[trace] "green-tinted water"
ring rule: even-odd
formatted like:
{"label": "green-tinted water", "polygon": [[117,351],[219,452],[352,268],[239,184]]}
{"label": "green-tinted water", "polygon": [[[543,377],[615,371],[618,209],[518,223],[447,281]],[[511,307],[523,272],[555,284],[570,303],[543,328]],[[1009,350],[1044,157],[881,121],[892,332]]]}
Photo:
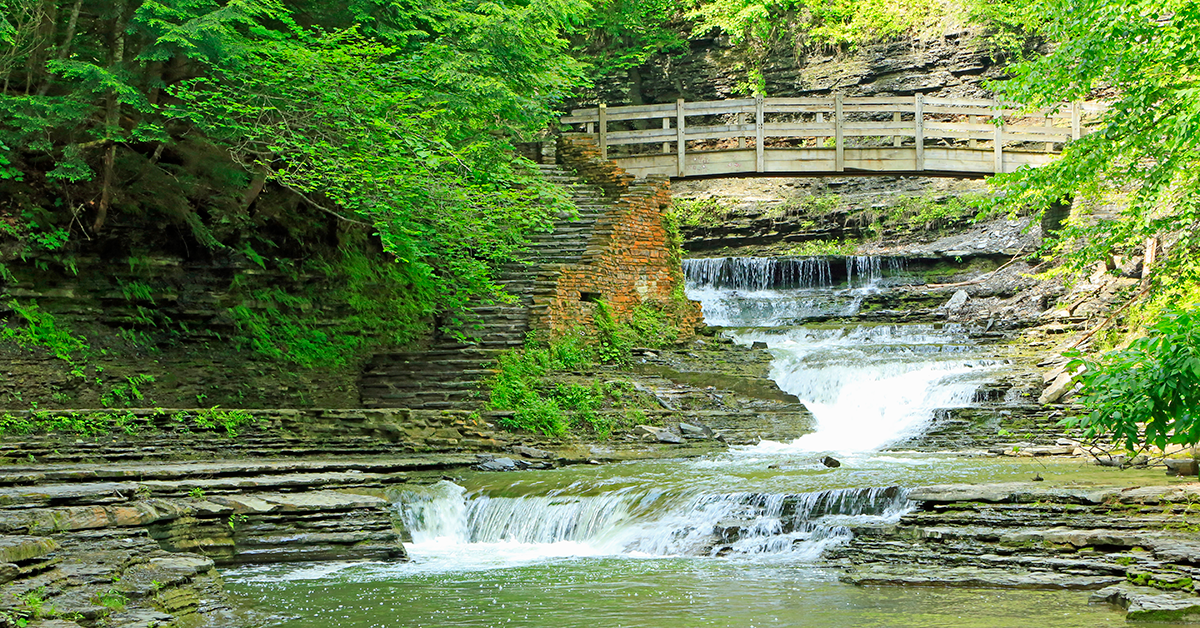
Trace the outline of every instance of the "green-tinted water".
{"label": "green-tinted water", "polygon": [[[322,576],[295,572],[295,568],[243,569],[228,576],[228,588],[277,616],[272,625],[290,628],[369,628],[424,627],[430,628],[516,626],[532,628],[741,628],[764,627],[790,628],[843,627],[983,628],[1045,626],[1078,628],[1126,625],[1123,613],[1086,604],[1087,593],[923,588],[858,587],[840,584],[832,572],[811,565],[701,558],[632,559],[604,558],[562,560],[502,569],[426,573],[418,566],[360,565]],[[298,574],[312,579],[294,579]]]}
{"label": "green-tinted water", "polygon": [[[911,506],[904,489],[931,484],[1017,482],[1041,476],[1047,486],[1165,483],[1161,472],[1125,472],[1086,464],[874,451],[922,431],[935,409],[968,405],[978,384],[990,377],[995,362],[978,357],[960,328],[925,325],[740,330],[739,341],[766,341],[776,358],[772,374],[781,387],[804,401],[817,420],[817,432],[791,443],[765,443],[699,459],[647,461],[531,473],[476,474],[392,495],[412,539],[410,564],[387,564],[248,567],[226,573],[229,588],[286,628],[455,627],[521,626],[530,628],[973,627],[1036,626],[1089,627],[1125,625],[1123,613],[1086,605],[1087,593],[916,588],[861,588],[839,583],[834,567],[819,562],[823,551],[849,539],[849,525],[897,521]],[[772,279],[768,266],[750,264],[748,278]],[[817,460],[832,451],[843,465],[829,470]],[[766,314],[752,307],[737,320],[761,320]],[[744,294],[720,303],[744,310]],[[760,298],[773,307],[795,296]]]}
{"label": "green-tinted water", "polygon": [[[813,562],[813,554],[789,550],[740,554],[729,557],[654,555],[636,548],[686,547],[646,542],[654,533],[677,539],[687,524],[680,521],[680,511],[700,526],[705,513],[689,500],[670,496],[750,491],[788,494],[869,486],[915,486],[934,483],[1024,481],[1039,473],[1049,486],[1164,483],[1161,471],[1122,471],[1077,463],[917,454],[846,457],[841,469],[825,469],[802,457],[760,456],[752,449],[706,459],[650,461],[522,474],[474,473],[459,479],[461,502],[477,507],[471,530],[441,531],[411,544],[414,561],[404,564],[290,565],[242,568],[225,572],[229,590],[260,611],[273,616],[271,625],[290,628],[445,627],[516,626],[558,628],[842,627],[974,627],[1029,626],[1093,627],[1125,625],[1123,612],[1087,605],[1087,593],[926,588],[855,587],[838,582],[836,569]],[[523,526],[557,517],[575,527],[566,533],[557,527],[534,539],[488,538],[480,530],[499,516],[501,503],[511,508],[502,512]],[[596,502],[596,512],[608,513],[618,506],[644,502],[650,494],[656,505],[596,523],[573,510],[565,514],[555,509]],[[471,515],[456,511],[443,517],[469,519]],[[815,542],[800,536],[796,546]],[[582,533],[582,519],[594,525]]]}

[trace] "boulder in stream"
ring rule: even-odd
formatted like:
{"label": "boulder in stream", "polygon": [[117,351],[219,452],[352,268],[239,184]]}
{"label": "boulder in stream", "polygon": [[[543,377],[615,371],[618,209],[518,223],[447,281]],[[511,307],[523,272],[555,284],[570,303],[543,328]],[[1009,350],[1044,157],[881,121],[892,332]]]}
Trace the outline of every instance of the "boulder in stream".
{"label": "boulder in stream", "polygon": [[519,470],[521,467],[512,458],[486,458],[474,467],[480,471],[512,471]]}
{"label": "boulder in stream", "polygon": [[715,433],[711,428],[697,422],[690,423],[686,422],[679,422],[679,428],[684,438],[703,439],[709,439],[714,437]]}
{"label": "boulder in stream", "polygon": [[1130,583],[1121,583],[1098,590],[1090,596],[1091,603],[1108,603],[1127,609],[1126,619],[1130,621],[1168,622],[1183,622],[1192,623],[1200,620],[1200,598],[1183,592],[1161,592],[1152,588],[1137,586]]}
{"label": "boulder in stream", "polygon": [[555,456],[552,452],[532,447],[522,446],[519,445],[512,448],[513,453],[527,458],[538,459],[551,459]]}
{"label": "boulder in stream", "polygon": [[1169,459],[1164,459],[1167,469],[1167,474],[1177,476],[1193,476],[1197,475],[1199,465],[1197,460],[1192,458],[1180,459]]}
{"label": "boulder in stream", "polygon": [[683,444],[683,438],[679,435],[666,428],[644,425],[639,425],[634,428],[634,435],[647,436],[660,443],[679,444]]}
{"label": "boulder in stream", "polygon": [[832,468],[837,468],[841,466],[840,461],[836,459],[831,456],[824,456],[820,461],[825,467]]}

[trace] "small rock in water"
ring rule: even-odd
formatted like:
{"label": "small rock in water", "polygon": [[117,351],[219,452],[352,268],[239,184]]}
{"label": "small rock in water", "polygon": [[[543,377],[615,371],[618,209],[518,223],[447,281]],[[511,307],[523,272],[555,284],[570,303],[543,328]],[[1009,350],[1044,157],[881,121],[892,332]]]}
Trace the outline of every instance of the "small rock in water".
{"label": "small rock in water", "polygon": [[1197,475],[1198,467],[1198,462],[1194,459],[1164,459],[1167,469],[1167,475],[1182,476],[1193,475]]}
{"label": "small rock in water", "polygon": [[841,466],[840,461],[830,456],[826,456],[821,459],[821,463],[825,466],[831,468],[836,468]]}
{"label": "small rock in water", "polygon": [[1036,474],[1035,475],[1032,479],[1032,481],[1037,482],[1045,481],[1044,480],[1044,478],[1039,474],[1034,473]]}
{"label": "small rock in water", "polygon": [[639,425],[634,428],[634,433],[650,438],[645,440],[655,440],[661,443],[679,444],[683,443],[683,438],[668,429],[644,425]]}
{"label": "small rock in water", "polygon": [[753,350],[766,350],[768,347],[767,342],[757,341],[752,343],[751,348]]}
{"label": "small rock in water", "polygon": [[494,458],[482,462],[474,467],[480,471],[514,471],[519,468],[517,462],[510,458]]}
{"label": "small rock in water", "polygon": [[777,464],[772,464],[768,466],[768,469],[779,469],[781,465]]}
{"label": "small rock in water", "polygon": [[512,449],[513,453],[529,458],[538,459],[549,459],[553,458],[554,454],[548,451],[526,446],[514,446]]}

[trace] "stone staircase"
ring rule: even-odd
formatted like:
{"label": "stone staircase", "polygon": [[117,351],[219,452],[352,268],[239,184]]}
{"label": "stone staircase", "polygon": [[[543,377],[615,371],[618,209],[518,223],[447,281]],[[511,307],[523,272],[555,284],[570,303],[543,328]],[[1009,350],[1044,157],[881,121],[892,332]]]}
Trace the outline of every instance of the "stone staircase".
{"label": "stone staircase", "polygon": [[423,351],[377,353],[364,370],[360,385],[363,408],[478,409],[485,399],[480,389],[480,383],[494,372],[493,364],[500,353],[523,345],[529,328],[531,314],[537,295],[554,290],[554,280],[549,276],[557,265],[577,263],[583,256],[598,221],[613,204],[599,187],[589,185],[555,165],[539,165],[544,178],[570,189],[572,201],[578,210],[577,219],[563,213],[554,224],[552,231],[535,234],[522,260],[503,265],[497,280],[515,299],[512,303],[476,304],[462,318],[468,321],[457,328],[467,339],[462,341],[453,334],[440,331],[430,347]]}

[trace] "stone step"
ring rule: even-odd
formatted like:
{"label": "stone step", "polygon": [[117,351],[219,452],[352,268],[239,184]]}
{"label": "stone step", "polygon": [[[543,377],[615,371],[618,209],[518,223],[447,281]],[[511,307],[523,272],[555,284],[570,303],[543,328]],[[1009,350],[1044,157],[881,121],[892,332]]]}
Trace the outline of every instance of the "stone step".
{"label": "stone step", "polygon": [[483,402],[461,401],[433,401],[414,403],[405,403],[405,400],[396,400],[392,401],[380,399],[379,400],[373,399],[369,401],[364,399],[364,404],[371,408],[407,408],[431,410],[477,410],[483,406]]}
{"label": "stone step", "polygon": [[[206,480],[217,478],[254,478],[303,474],[322,474],[355,472],[393,476],[400,473],[439,469],[447,465],[467,465],[476,462],[475,455],[436,455],[411,454],[406,456],[391,456],[386,458],[281,460],[267,458],[257,460],[180,462],[147,466],[132,464],[71,464],[6,467],[0,474],[0,485],[6,486],[58,484],[62,483],[133,482],[152,480],[181,481],[189,479]],[[109,447],[101,443],[100,450]]]}

